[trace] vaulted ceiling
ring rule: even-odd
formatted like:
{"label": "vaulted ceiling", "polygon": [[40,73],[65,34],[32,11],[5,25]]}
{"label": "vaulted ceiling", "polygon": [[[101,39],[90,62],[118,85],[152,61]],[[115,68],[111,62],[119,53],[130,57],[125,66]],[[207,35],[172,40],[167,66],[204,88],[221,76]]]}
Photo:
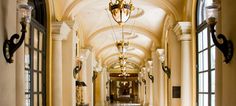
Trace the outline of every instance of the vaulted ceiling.
{"label": "vaulted ceiling", "polygon": [[[79,23],[79,30],[83,32],[80,36],[83,36],[84,46],[88,46],[92,47],[95,52],[96,58],[101,59],[102,63],[107,66],[111,66],[118,62],[118,58],[119,54],[118,50],[115,45],[116,41],[121,39],[122,29],[113,19],[108,8],[110,0],[54,0],[53,4],[56,11],[54,11],[55,17],[58,20],[66,20],[70,19],[75,20]],[[170,16],[176,21],[181,19],[182,11],[184,6],[185,0],[132,0],[133,4],[135,8],[131,15],[130,19],[124,24],[123,31],[126,40],[130,41],[129,49],[127,53],[128,58],[128,62],[129,62],[138,66],[142,65],[145,60],[150,57],[152,48],[157,48],[161,46],[161,42],[163,33],[163,28],[166,17]]]}

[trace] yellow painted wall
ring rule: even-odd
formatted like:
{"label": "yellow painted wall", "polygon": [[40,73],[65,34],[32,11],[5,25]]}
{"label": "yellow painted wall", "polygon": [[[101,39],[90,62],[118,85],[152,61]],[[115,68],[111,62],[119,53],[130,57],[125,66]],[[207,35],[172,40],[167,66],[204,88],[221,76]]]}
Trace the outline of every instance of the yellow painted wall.
{"label": "yellow painted wall", "polygon": [[0,106],[12,106],[16,105],[16,78],[15,76],[16,72],[15,63],[10,64],[6,63],[2,50],[3,50],[3,44],[4,40],[8,37],[9,39],[12,34],[16,33],[16,0],[1,0],[0,3]]}
{"label": "yellow painted wall", "polygon": [[[236,102],[236,51],[234,51],[234,54],[230,64],[224,64],[222,61],[222,105],[220,106],[235,106]],[[221,0],[221,10],[222,18],[221,16],[222,22],[222,33],[226,35],[234,44],[234,50],[236,46],[236,13],[236,1],[234,0]]]}

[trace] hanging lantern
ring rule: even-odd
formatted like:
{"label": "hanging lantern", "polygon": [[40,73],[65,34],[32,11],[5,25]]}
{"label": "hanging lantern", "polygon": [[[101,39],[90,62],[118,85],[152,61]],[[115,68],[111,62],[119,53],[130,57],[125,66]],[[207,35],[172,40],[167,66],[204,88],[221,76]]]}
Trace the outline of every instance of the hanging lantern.
{"label": "hanging lantern", "polygon": [[132,10],[134,10],[133,3],[132,5],[131,0],[111,0],[109,4],[109,10],[111,13],[113,18],[119,25],[123,25],[123,23],[125,23],[129,18]]}

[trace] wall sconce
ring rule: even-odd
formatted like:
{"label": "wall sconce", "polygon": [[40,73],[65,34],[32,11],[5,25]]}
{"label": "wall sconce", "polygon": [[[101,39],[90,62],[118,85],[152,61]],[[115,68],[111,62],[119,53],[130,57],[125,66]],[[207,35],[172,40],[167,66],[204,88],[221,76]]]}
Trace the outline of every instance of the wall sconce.
{"label": "wall sconce", "polygon": [[[19,38],[20,36],[19,34],[15,34],[11,36],[10,40],[5,40],[3,46],[3,53],[5,58],[8,63],[13,63],[13,62],[12,58],[15,51],[20,47],[23,42],[25,38],[26,28],[27,23],[30,23],[31,19],[31,12],[33,8],[33,7],[26,4],[22,4],[20,5],[19,5],[18,9],[21,19],[20,23],[22,27],[21,31],[22,33],[21,38]],[[19,39],[19,40],[16,44],[15,41],[16,40]]]}
{"label": "wall sconce", "polygon": [[92,79],[93,82],[96,80],[98,73],[102,71],[103,68],[98,64],[94,67],[94,69]]}
{"label": "wall sconce", "polygon": [[164,65],[165,58],[164,49],[159,49],[157,50],[159,54],[159,59],[162,65],[162,70],[163,68],[164,73],[166,73],[168,78],[170,78],[171,74],[170,68],[169,67]]}
{"label": "wall sconce", "polygon": [[152,69],[153,65],[153,62],[151,58],[150,57],[147,61],[148,64],[150,68],[148,68],[147,70],[149,79],[153,82],[151,83],[154,83],[154,76],[150,74],[150,69]]}
{"label": "wall sconce", "polygon": [[76,67],[73,69],[73,75],[76,80],[76,76],[82,68],[82,61],[78,60],[77,63]]}
{"label": "wall sconce", "polygon": [[[208,28],[210,29],[210,31],[213,42],[217,48],[221,49],[220,50],[223,54],[225,58],[224,62],[226,63],[226,64],[230,62],[233,56],[233,44],[231,40],[227,40],[227,38],[222,34],[216,35],[218,36],[216,37],[215,33],[216,34],[215,26],[217,22],[218,18],[218,5],[215,3],[214,3],[211,5],[206,7],[206,12]],[[217,39],[217,37],[222,42],[219,43]]]}

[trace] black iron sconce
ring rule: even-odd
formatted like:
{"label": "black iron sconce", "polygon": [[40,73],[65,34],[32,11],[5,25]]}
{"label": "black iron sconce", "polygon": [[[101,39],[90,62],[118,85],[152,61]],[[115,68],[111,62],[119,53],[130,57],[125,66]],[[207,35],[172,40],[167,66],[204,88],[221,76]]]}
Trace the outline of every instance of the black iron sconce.
{"label": "black iron sconce", "polygon": [[162,68],[164,72],[165,73],[166,73],[168,78],[170,78],[171,74],[170,68],[169,67],[164,65],[164,63],[162,63]]}
{"label": "black iron sconce", "polygon": [[171,71],[169,67],[164,65],[165,57],[164,49],[159,49],[157,50],[159,54],[159,59],[161,63],[162,67],[163,70],[165,74],[167,74],[168,79],[169,79],[171,75]]}
{"label": "black iron sconce", "polygon": [[[218,49],[222,52],[225,58],[224,62],[227,64],[230,62],[233,56],[234,48],[233,49],[233,44],[231,40],[227,40],[227,38],[222,34],[217,35],[217,36],[216,38],[216,33],[215,26],[217,22],[218,14],[218,5],[215,3],[214,3],[211,5],[206,7],[207,22],[209,30],[210,30],[211,35],[213,42]],[[220,43],[218,42],[217,38],[221,41]]]}
{"label": "black iron sconce", "polygon": [[[24,41],[26,32],[26,27],[27,23],[30,23],[31,19],[31,12],[33,8],[30,6],[26,4],[23,4],[19,5],[19,6],[18,10],[21,16],[21,20],[20,23],[22,28],[21,30],[21,34],[22,32],[21,39],[19,34],[15,34],[11,36],[10,40],[5,40],[3,46],[3,53],[5,58],[8,63],[12,63],[13,61],[12,57],[15,52],[21,45]],[[18,39],[20,40],[16,43],[15,44],[15,40],[19,40]]]}
{"label": "black iron sconce", "polygon": [[73,75],[76,80],[76,76],[82,68],[82,61],[78,60],[77,65],[73,70]]}
{"label": "black iron sconce", "polygon": [[149,73],[151,72],[148,72],[148,76],[149,78],[152,82],[153,84],[154,80],[154,76]]}
{"label": "black iron sconce", "polygon": [[94,82],[96,80],[98,72],[94,71],[93,72],[92,81]]}

